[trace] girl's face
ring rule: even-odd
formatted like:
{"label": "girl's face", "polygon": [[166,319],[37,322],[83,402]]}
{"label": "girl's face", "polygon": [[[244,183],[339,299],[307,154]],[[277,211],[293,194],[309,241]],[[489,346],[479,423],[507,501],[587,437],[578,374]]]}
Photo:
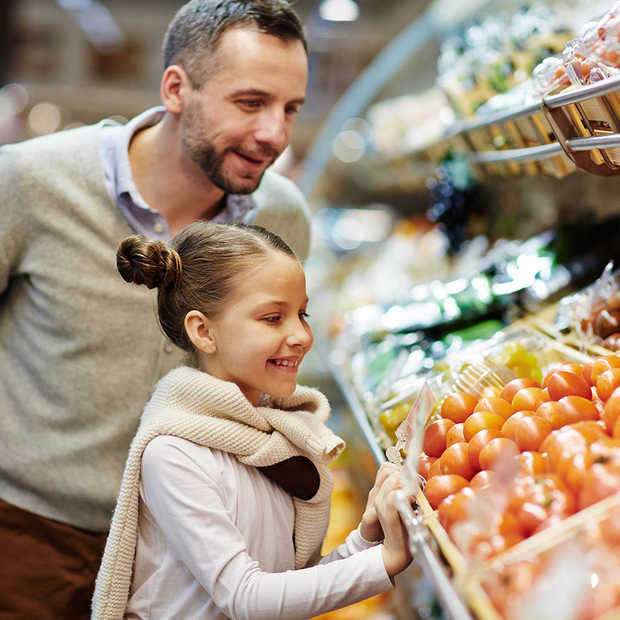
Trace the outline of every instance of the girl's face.
{"label": "girl's face", "polygon": [[208,319],[209,331],[215,345],[215,351],[204,357],[207,372],[215,377],[236,383],[251,404],[258,405],[261,392],[280,397],[294,393],[299,365],[313,342],[312,331],[306,320],[307,298],[305,276],[299,261],[275,249],[256,266],[240,273],[235,287],[216,316]]}

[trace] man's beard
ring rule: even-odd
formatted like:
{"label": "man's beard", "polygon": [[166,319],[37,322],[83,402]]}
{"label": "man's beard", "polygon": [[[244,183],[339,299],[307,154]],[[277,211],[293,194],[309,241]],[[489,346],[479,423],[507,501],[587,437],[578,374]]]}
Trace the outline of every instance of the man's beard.
{"label": "man's beard", "polygon": [[[184,152],[198,165],[208,179],[217,187],[227,193],[234,194],[248,194],[254,192],[262,179],[264,171],[257,177],[232,177],[225,172],[224,163],[226,155],[230,152],[244,153],[243,148],[239,145],[230,146],[219,153],[211,142],[201,142],[193,137],[205,134],[199,121],[194,114],[189,113],[184,125],[182,137],[182,144]],[[273,149],[264,146],[258,156],[270,159],[270,166],[280,154]]]}
{"label": "man's beard", "polygon": [[192,160],[197,163],[203,172],[215,186],[227,193],[234,194],[248,194],[253,192],[258,186],[264,173],[264,170],[258,178],[232,178],[224,172],[224,160],[227,153],[237,150],[234,148],[229,148],[220,153],[210,144],[199,147],[197,144],[190,148],[189,153]]}

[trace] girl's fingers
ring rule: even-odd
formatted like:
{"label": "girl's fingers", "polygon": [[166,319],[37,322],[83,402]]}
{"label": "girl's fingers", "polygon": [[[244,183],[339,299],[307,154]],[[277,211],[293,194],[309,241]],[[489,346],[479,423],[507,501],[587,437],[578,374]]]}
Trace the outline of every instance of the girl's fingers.
{"label": "girl's fingers", "polygon": [[376,475],[375,482],[369,493],[369,501],[372,501],[374,499],[388,477],[400,471],[398,467],[391,463],[383,463],[378,470]]}
{"label": "girl's fingers", "polygon": [[387,511],[395,511],[395,491],[401,488],[400,474],[396,473],[387,477],[385,481],[374,499],[375,509],[378,515],[380,516]]}

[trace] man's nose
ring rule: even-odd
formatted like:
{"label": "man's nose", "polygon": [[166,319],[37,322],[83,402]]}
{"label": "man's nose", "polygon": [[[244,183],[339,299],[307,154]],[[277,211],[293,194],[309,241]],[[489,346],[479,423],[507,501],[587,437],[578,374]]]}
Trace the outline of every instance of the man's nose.
{"label": "man's nose", "polygon": [[279,154],[285,149],[289,142],[290,136],[290,124],[283,111],[279,110],[270,109],[261,114],[258,125],[254,133],[254,136],[257,142],[268,145]]}

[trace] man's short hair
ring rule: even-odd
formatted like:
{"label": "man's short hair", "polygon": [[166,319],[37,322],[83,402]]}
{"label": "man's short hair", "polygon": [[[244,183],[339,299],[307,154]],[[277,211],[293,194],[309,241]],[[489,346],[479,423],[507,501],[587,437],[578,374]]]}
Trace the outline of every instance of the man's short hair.
{"label": "man's short hair", "polygon": [[195,88],[201,87],[208,75],[208,58],[215,50],[220,37],[227,29],[237,26],[254,26],[260,31],[287,41],[300,40],[307,54],[308,48],[301,22],[287,0],[192,0],[180,8],[168,26],[163,45],[164,69],[173,64],[178,64],[184,68]]}

